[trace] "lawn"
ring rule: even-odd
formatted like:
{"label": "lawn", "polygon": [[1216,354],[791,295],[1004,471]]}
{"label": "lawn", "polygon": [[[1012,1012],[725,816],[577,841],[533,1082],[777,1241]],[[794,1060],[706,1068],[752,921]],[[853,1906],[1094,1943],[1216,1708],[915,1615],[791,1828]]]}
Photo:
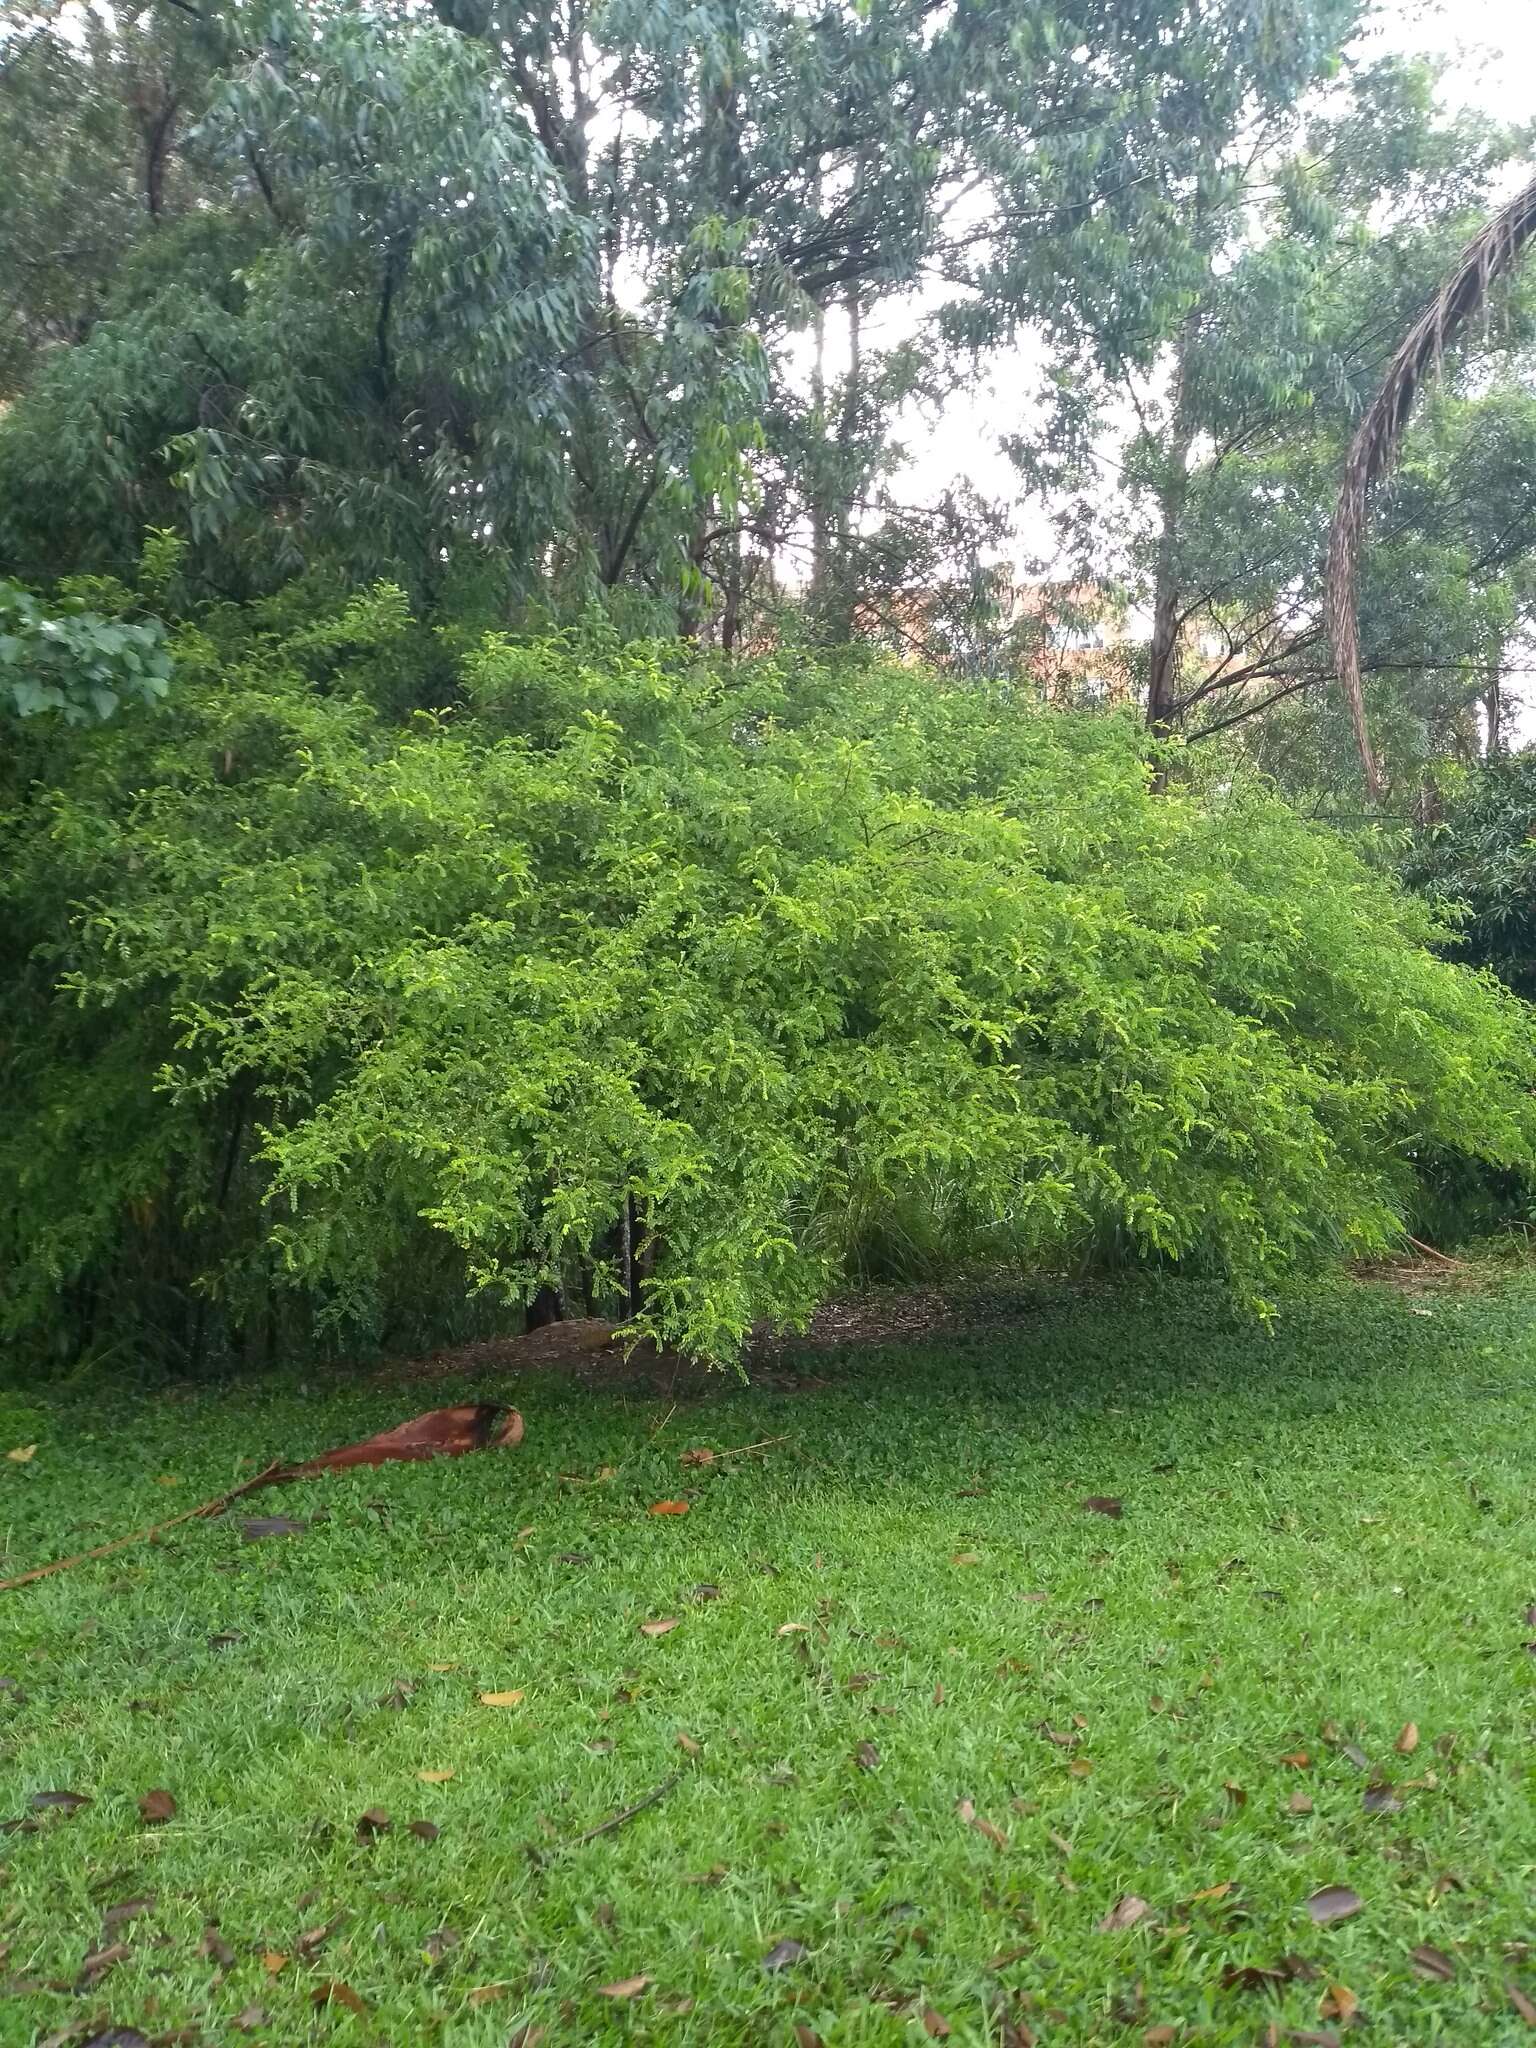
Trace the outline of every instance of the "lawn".
{"label": "lawn", "polygon": [[[1536,1297],[1523,1285],[1424,1297],[1340,1282],[1285,1298],[1270,1336],[1194,1286],[1038,1302],[1009,1330],[818,1359],[819,1391],[735,1390],[682,1406],[539,1375],[516,1383],[528,1433],[520,1450],[335,1476],[259,1497],[244,1514],[315,1518],[302,1533],[246,1541],[241,1510],[0,1598],[0,1810],[28,1823],[0,1841],[1,2039],[307,2043],[877,2043],[1318,2042],[1348,2030],[1370,2045],[1536,2039],[1533,1776]],[[193,1504],[275,1456],[299,1456],[495,1385],[413,1388],[318,1378],[47,1402],[30,1462],[0,1461],[0,1541],[11,1571]],[[1307,1901],[1337,1887],[1348,1916],[1317,1925]],[[140,1799],[163,1790],[172,1816],[144,1819]],[[31,1809],[48,1790],[91,1802]]]}

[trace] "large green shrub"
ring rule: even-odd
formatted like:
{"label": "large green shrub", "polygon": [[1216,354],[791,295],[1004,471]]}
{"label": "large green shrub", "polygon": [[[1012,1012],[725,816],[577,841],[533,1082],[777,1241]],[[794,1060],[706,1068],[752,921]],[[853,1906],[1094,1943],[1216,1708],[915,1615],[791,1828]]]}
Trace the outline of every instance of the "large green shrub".
{"label": "large green shrub", "polygon": [[448,1330],[465,1295],[520,1300],[555,1278],[612,1299],[615,1226],[632,1197],[648,1273],[638,1326],[707,1356],[728,1357],[755,1318],[802,1318],[885,1214],[923,1214],[943,1253],[961,1259],[1056,1260],[1101,1244],[1226,1272],[1251,1297],[1296,1259],[1382,1248],[1397,1233],[1417,1150],[1514,1163],[1530,1156],[1533,1040],[1525,1009],[1490,981],[1435,957],[1433,915],[1263,793],[1149,795],[1140,738],[1128,723],[1031,712],[1003,690],[949,687],[907,667],[766,662],[723,674],[681,649],[620,645],[597,629],[531,644],[490,637],[467,653],[458,701],[401,722],[402,676],[445,657],[386,589],[323,621],[221,612],[179,635],[176,688],[162,711],[36,742],[16,760],[4,822],[7,1025],[0,1248],[12,1336],[132,1334],[192,1348],[332,1328],[339,1343]]}

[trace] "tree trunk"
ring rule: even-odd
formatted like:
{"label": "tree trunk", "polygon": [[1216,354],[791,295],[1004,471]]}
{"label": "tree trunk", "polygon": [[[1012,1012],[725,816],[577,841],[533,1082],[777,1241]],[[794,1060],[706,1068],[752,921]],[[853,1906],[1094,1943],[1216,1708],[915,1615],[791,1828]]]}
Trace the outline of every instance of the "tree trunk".
{"label": "tree trunk", "polygon": [[[1182,649],[1180,530],[1189,488],[1188,464],[1194,433],[1185,398],[1185,360],[1189,330],[1179,342],[1170,393],[1171,435],[1158,500],[1160,523],[1155,568],[1153,618],[1146,711],[1147,728],[1156,740],[1166,740],[1177,730],[1180,721],[1179,684]],[[1167,771],[1160,765],[1156,772],[1156,787],[1165,787]]]}

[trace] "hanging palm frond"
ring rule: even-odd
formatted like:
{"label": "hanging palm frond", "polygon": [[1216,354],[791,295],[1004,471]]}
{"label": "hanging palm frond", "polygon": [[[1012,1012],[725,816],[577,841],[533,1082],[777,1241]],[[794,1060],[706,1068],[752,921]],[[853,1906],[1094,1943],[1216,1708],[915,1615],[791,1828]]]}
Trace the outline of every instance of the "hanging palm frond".
{"label": "hanging palm frond", "polygon": [[1352,442],[1330,536],[1326,596],[1328,623],[1337,674],[1346,695],[1368,793],[1373,804],[1381,799],[1382,783],[1369,736],[1360,677],[1356,584],[1369,489],[1391,465],[1423,382],[1438,366],[1445,349],[1466,322],[1485,306],[1494,284],[1513,270],[1536,232],[1536,183],[1534,179],[1471,240],[1447,281],[1404,338],[1373,401],[1360,422]]}

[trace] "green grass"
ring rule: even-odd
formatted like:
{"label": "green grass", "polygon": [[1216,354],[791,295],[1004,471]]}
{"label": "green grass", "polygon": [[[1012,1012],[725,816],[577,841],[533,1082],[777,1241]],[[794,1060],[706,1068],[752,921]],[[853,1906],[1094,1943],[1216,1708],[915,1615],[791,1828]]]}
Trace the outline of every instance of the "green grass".
{"label": "green grass", "polygon": [[[93,1804],[1,1839],[0,1938],[10,1942],[0,2041],[23,2043],[79,2020],[232,2043],[234,2016],[260,2004],[265,2042],[504,2044],[532,2023],[550,2043],[616,2041],[915,2043],[947,2022],[953,2043],[999,2041],[1005,2013],[1051,2044],[1260,2041],[1267,2026],[1315,2032],[1330,1982],[1354,1992],[1363,2042],[1495,2044],[1531,2037],[1506,1988],[1535,1993],[1532,1760],[1536,1335],[1529,1291],[1422,1300],[1342,1284],[1287,1299],[1270,1338],[1193,1287],[1042,1306],[1009,1332],[832,1358],[823,1392],[734,1391],[688,1408],[535,1378],[518,1383],[529,1435],[518,1452],[336,1477],[263,1497],[250,1511],[326,1516],[302,1536],[245,1544],[238,1514],[0,1598],[0,1666],[26,1693],[0,1697],[0,1815],[47,1787],[88,1793]],[[479,1388],[242,1384],[198,1394],[48,1403],[35,1459],[0,1466],[0,1541],[14,1569],[195,1502],[270,1456],[307,1453]],[[120,1931],[131,1952],[91,1991],[69,1990],[113,1903],[153,1892],[155,1907]],[[1312,1926],[1303,1902],[1331,1884],[1353,1886],[1365,1909],[1333,1927]],[[685,1471],[680,1452],[786,1436],[763,1454]],[[1245,1989],[1229,1973],[1291,1956],[1318,1974]],[[595,1841],[576,1838],[678,1773],[661,1802]],[[136,1801],[155,1786],[175,1794],[176,1818],[147,1828]],[[1097,1925],[1126,1892],[1154,1910],[1121,1933]],[[1409,1958],[1425,1942],[1452,1961],[1451,1981],[1421,1979]],[[1396,1785],[1400,1811],[1367,1812],[1362,1795],[1376,1777]],[[345,1914],[321,1953],[303,1961],[296,1937]],[[329,1981],[347,1984],[366,2010],[312,2002]],[[391,1832],[359,1844],[357,1816],[382,1806]],[[628,2002],[598,1988],[636,1974],[654,1981]],[[197,1952],[216,1917],[234,1963]],[[762,1959],[783,1939],[807,1953],[776,1973]],[[1083,1510],[1087,1495],[1122,1497],[1121,1521]],[[964,1799],[1007,1839],[1001,1846],[956,1811]],[[521,1706],[482,1707],[479,1692],[521,1689]],[[686,1517],[649,1515],[659,1497],[688,1497]],[[1393,1748],[1407,1721],[1422,1732],[1411,1758]]]}

